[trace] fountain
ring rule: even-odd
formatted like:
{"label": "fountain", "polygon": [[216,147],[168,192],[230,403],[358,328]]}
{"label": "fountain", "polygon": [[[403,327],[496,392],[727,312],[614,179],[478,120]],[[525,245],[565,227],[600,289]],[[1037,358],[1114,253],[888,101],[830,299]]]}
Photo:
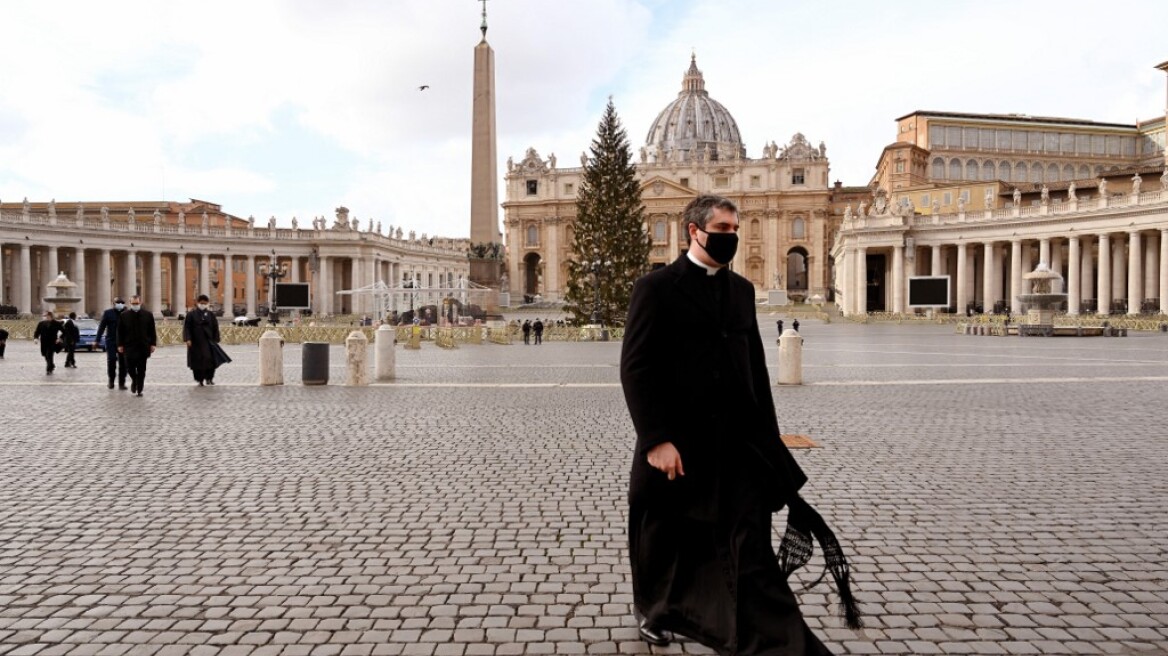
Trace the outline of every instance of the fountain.
{"label": "fountain", "polygon": [[1023,275],[1023,279],[1031,281],[1031,293],[1018,295],[1018,300],[1026,312],[1025,322],[1018,325],[1018,335],[1054,336],[1054,314],[1060,311],[1068,296],[1062,289],[1063,278],[1060,274],[1049,269],[1046,263],[1040,262],[1032,272]]}
{"label": "fountain", "polygon": [[60,272],[59,276],[46,286],[55,291],[55,295],[47,296],[41,299],[46,304],[44,309],[51,310],[56,317],[74,311],[74,304],[81,302],[79,297],[72,294],[77,285],[68,279],[64,273]]}

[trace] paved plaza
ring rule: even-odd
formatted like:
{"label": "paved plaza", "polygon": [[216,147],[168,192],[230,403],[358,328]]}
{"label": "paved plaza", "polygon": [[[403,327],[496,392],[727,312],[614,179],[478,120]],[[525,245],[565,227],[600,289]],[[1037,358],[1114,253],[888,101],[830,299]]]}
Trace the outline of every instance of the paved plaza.
{"label": "paved plaza", "polygon": [[[258,387],[257,346],[227,347],[236,361],[220,371],[215,388],[194,387],[180,346],[164,348],[151,360],[144,397],[105,388],[104,354],[78,354],[79,367],[47,375],[31,341],[13,341],[0,367],[0,655],[441,655],[710,653],[689,641],[651,650],[636,637],[625,553],[626,480],[633,436],[618,382],[619,343],[555,343],[396,351],[398,380],[362,388],[345,388],[341,347],[331,350],[332,385],[300,386],[300,346],[285,346],[285,387]],[[773,388],[783,432],[807,435],[822,447],[795,452],[811,479],[804,493],[825,515],[849,550],[868,628],[858,633],[842,628],[828,584],[799,594],[810,623],[839,654],[1166,654],[1168,643],[1168,335],[1143,333],[1123,338],[1012,338],[957,336],[951,326],[806,322],[803,387]],[[773,316],[761,318],[774,379],[778,362]],[[818,554],[798,580],[812,580],[823,566]]]}

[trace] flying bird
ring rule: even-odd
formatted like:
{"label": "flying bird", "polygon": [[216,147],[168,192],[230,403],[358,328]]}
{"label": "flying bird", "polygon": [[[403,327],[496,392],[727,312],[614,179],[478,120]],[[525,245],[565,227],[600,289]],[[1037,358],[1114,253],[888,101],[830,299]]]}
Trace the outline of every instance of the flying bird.
{"label": "flying bird", "polygon": [[423,91],[428,89],[430,88],[429,85],[420,85],[418,88],[419,91]]}

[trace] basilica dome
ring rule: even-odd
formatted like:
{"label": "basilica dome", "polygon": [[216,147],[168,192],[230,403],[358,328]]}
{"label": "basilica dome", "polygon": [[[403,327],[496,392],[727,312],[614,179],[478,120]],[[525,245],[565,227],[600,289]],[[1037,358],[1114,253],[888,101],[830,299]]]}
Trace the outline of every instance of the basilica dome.
{"label": "basilica dome", "polygon": [[703,75],[696,65],[696,56],[692,56],[689,70],[684,74],[682,89],[677,98],[662,110],[654,121],[648,133],[643,158],[655,163],[680,162],[708,159],[712,161],[745,158],[745,150],[736,121],[725,107],[710,97],[705,88]]}

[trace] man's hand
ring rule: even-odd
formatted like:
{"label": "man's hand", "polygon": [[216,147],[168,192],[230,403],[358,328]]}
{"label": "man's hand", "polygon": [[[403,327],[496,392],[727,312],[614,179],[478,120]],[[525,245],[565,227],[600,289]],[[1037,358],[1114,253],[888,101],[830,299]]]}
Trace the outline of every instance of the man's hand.
{"label": "man's hand", "polygon": [[156,348],[155,346],[151,345],[149,348],[149,352],[152,354],[155,352]]}
{"label": "man's hand", "polygon": [[120,354],[124,354],[125,353],[125,349],[124,346],[118,346],[117,348],[117,352]]}
{"label": "man's hand", "polygon": [[650,449],[647,455],[647,459],[650,465],[666,474],[669,480],[673,480],[678,476],[685,476],[680,454],[671,442],[664,442]]}
{"label": "man's hand", "polygon": [[188,339],[185,343],[186,347],[190,348],[192,344],[193,343],[189,340]]}

